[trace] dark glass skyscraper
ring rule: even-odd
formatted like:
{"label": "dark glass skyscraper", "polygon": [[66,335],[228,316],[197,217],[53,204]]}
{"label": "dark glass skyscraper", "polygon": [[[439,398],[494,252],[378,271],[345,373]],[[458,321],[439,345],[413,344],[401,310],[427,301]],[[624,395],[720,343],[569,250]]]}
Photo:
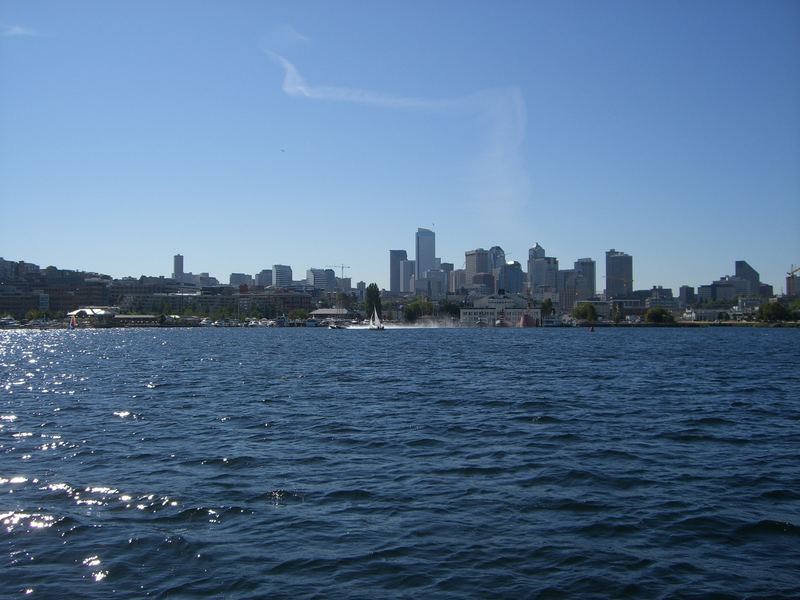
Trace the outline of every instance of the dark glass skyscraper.
{"label": "dark glass skyscraper", "polygon": [[417,282],[425,277],[427,272],[435,268],[435,232],[424,228],[418,228],[416,235],[416,258],[415,262],[416,266],[416,271],[415,275]]}
{"label": "dark glass skyscraper", "polygon": [[400,263],[407,260],[407,254],[406,250],[390,250],[390,285],[389,289],[391,293],[396,293],[403,291],[401,285]]}
{"label": "dark glass skyscraper", "polygon": [[612,249],[606,252],[606,298],[624,297],[629,296],[633,290],[632,256]]}

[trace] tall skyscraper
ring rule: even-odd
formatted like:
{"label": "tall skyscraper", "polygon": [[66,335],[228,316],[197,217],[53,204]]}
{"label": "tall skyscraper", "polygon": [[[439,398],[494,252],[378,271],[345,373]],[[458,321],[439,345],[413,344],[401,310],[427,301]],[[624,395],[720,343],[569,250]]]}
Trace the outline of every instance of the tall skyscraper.
{"label": "tall skyscraper", "polygon": [[285,288],[291,286],[292,282],[292,271],[291,266],[275,264],[272,269],[273,277],[273,285],[277,288]]}
{"label": "tall skyscraper", "polygon": [[491,273],[489,261],[489,252],[482,248],[476,249],[465,252],[466,274],[467,287],[474,283],[474,277],[479,274]]}
{"label": "tall skyscraper", "polygon": [[523,288],[524,276],[521,265],[518,261],[510,261],[496,269],[495,284],[498,292],[502,290],[509,294],[521,293]]}
{"label": "tall skyscraper", "polygon": [[557,283],[556,288],[558,291],[559,304],[562,310],[571,310],[575,305],[577,298],[577,274],[575,269],[557,270]]}
{"label": "tall skyscraper", "polygon": [[587,300],[596,294],[596,264],[594,260],[590,258],[580,258],[574,264],[574,269],[576,273],[576,300]]}
{"label": "tall skyscraper", "polygon": [[489,272],[493,272],[506,264],[505,252],[500,246],[494,246],[489,249],[488,253],[489,257]]}
{"label": "tall skyscraper", "polygon": [[612,249],[606,252],[606,298],[611,299],[617,297],[625,297],[630,295],[633,290],[633,281],[632,256]]}
{"label": "tall skyscraper", "polygon": [[558,259],[554,257],[547,257],[545,249],[537,243],[534,248],[529,249],[528,274],[530,293],[533,295],[538,295],[541,299],[543,292],[554,292],[558,286],[558,278],[559,266]]}
{"label": "tall skyscraper", "polygon": [[403,293],[408,293],[413,291],[412,282],[415,272],[415,261],[404,260],[400,262],[399,271],[400,269],[400,286],[399,291]]}
{"label": "tall skyscraper", "polygon": [[406,250],[390,250],[390,292],[397,293],[401,291],[400,263],[407,260],[407,254]]}
{"label": "tall skyscraper", "polygon": [[538,259],[544,259],[546,255],[545,249],[537,242],[534,247],[529,249],[527,268],[528,270],[528,285],[532,294],[535,289],[534,279],[535,267],[535,261]]}
{"label": "tall skyscraper", "polygon": [[449,274],[448,291],[452,293],[460,293],[461,290],[466,287],[466,271],[463,269],[455,269]]}
{"label": "tall skyscraper", "polygon": [[423,279],[428,271],[434,269],[435,261],[435,232],[424,228],[418,228],[416,235],[416,259],[415,261],[416,267],[415,275],[417,280]]}
{"label": "tall skyscraper", "polygon": [[183,256],[180,254],[175,254],[173,261],[173,271],[172,278],[178,281],[182,281],[184,275]]}

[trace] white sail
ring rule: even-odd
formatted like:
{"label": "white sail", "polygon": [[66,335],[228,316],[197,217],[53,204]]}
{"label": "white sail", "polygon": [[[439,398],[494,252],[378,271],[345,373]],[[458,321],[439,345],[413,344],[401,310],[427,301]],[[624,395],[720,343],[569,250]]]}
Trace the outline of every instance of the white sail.
{"label": "white sail", "polygon": [[371,329],[376,329],[380,330],[384,328],[380,319],[377,313],[377,309],[375,307],[373,314],[370,318],[369,327]]}

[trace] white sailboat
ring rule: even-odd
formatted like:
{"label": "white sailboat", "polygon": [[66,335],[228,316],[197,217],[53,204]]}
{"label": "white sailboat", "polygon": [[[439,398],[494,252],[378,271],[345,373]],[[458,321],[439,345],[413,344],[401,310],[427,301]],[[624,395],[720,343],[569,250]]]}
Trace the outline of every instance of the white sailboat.
{"label": "white sailboat", "polygon": [[384,330],[384,326],[382,323],[380,318],[377,313],[377,309],[374,307],[374,312],[370,319],[369,324],[369,330]]}

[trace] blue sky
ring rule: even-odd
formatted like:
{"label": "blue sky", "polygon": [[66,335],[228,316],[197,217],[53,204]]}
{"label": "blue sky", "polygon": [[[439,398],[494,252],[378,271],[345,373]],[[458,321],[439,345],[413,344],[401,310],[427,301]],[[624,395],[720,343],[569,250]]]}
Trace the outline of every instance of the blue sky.
{"label": "blue sky", "polygon": [[0,257],[114,275],[171,274],[173,253],[184,254],[186,271],[207,271],[226,282],[230,272],[256,272],[275,263],[292,265],[297,279],[307,268],[346,263],[349,276],[388,287],[388,249],[405,248],[412,254],[417,226],[436,230],[438,256],[461,267],[466,249],[499,245],[523,264],[529,247],[538,242],[566,268],[585,255],[598,261],[598,289],[604,288],[604,252],[612,247],[633,254],[635,287],[699,285],[733,272],[733,261],[744,258],[779,292],[790,263],[800,264],[800,2],[240,2],[2,2],[0,12]]}

